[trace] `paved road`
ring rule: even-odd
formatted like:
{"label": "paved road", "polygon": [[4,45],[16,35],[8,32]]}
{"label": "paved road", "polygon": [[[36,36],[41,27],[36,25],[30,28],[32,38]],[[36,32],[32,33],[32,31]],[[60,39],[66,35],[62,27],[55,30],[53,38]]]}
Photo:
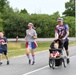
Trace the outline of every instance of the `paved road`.
{"label": "paved road", "polygon": [[75,75],[76,73],[76,63],[75,59],[76,61],[76,56],[74,56],[69,59],[71,59],[71,63],[68,65],[67,66],[65,69],[63,66],[58,67],[54,69],[49,68],[49,66],[46,66],[36,70],[23,74],[24,75]]}
{"label": "paved road", "polygon": [[36,64],[34,65],[29,65],[27,60],[26,56],[22,56],[14,58],[10,58],[10,65],[6,65],[6,60],[4,60],[2,65],[0,65],[0,75],[44,75],[42,74],[47,75],[75,75],[76,71],[76,55],[75,57],[76,53],[76,46],[72,47],[69,48],[70,52],[70,59],[71,61],[69,65],[68,64],[66,68],[62,67],[64,66],[60,67],[59,67],[53,70],[54,69],[49,68],[48,63],[49,52],[48,51],[37,53],[36,54]]}

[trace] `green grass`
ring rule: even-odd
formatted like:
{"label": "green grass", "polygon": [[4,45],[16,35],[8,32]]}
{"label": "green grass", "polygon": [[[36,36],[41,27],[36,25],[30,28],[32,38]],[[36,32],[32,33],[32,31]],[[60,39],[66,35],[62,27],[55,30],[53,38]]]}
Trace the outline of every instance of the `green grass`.
{"label": "green grass", "polygon": [[76,47],[76,41],[72,41],[74,42],[70,42],[69,45],[71,46],[75,45]]}
{"label": "green grass", "polygon": [[[25,55],[26,54],[25,43],[26,42],[17,42],[19,43],[13,42],[8,42],[8,52],[9,58],[12,57],[21,55]],[[36,51],[49,50],[51,42],[37,42],[38,44],[38,46],[35,51],[38,52]],[[70,42],[69,46],[70,45],[71,46],[76,45],[76,42]],[[3,58],[5,58],[4,55]]]}

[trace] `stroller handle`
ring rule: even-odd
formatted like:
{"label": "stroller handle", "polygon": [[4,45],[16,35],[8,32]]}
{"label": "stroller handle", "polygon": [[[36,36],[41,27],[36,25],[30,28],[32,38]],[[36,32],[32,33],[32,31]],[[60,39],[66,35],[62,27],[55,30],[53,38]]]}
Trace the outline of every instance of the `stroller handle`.
{"label": "stroller handle", "polygon": [[54,41],[55,43],[59,43],[59,48],[62,48],[63,49],[64,44],[65,40],[61,39],[55,39]]}
{"label": "stroller handle", "polygon": [[57,38],[59,39],[55,39],[54,42],[61,41],[64,45],[65,40],[61,39]]}

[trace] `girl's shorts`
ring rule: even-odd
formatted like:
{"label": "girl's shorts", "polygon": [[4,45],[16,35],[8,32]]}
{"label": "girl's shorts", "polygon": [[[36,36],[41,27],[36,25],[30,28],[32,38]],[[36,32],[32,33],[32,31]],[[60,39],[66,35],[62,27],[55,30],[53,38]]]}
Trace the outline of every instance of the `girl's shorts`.
{"label": "girl's shorts", "polygon": [[32,50],[36,48],[38,46],[36,42],[26,42],[25,44],[26,48],[32,49]]}

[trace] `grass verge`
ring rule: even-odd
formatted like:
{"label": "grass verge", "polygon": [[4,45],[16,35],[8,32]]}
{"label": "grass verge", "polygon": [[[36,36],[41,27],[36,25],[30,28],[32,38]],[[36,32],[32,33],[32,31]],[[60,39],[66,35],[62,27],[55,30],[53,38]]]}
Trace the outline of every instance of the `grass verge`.
{"label": "grass verge", "polygon": [[[9,58],[12,57],[18,56],[21,55],[25,55],[26,54],[25,43],[26,42],[17,42],[19,43],[13,42],[8,42],[8,52]],[[37,42],[38,44],[38,48],[36,48],[35,52],[36,50],[36,52],[39,51],[45,50],[49,50],[51,42]],[[76,44],[75,40],[74,42],[70,42],[69,45],[71,46],[76,45]],[[5,58],[4,55],[3,58]]]}

